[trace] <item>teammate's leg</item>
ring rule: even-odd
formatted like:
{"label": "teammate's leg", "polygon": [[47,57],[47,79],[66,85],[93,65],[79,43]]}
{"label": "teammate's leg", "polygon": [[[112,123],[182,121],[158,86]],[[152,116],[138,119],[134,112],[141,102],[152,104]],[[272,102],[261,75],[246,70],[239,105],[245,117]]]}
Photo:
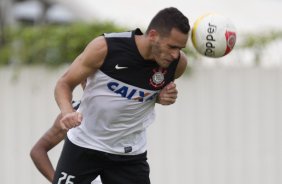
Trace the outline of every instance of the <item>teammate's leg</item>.
{"label": "teammate's leg", "polygon": [[63,184],[67,183],[80,184],[90,184],[99,174],[99,168],[92,164],[90,163],[92,162],[91,158],[88,154],[89,149],[82,148],[73,144],[66,138],[64,145],[55,173],[53,184]]}

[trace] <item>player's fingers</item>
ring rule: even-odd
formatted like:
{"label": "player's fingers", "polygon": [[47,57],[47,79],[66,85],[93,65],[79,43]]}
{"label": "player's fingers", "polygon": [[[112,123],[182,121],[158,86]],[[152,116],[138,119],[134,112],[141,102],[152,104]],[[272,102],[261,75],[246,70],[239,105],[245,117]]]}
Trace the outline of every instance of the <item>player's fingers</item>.
{"label": "player's fingers", "polygon": [[162,105],[169,105],[175,103],[176,99],[176,97],[172,98],[173,97],[168,97],[164,96],[160,98],[160,101]]}
{"label": "player's fingers", "polygon": [[82,114],[78,112],[74,112],[73,116],[71,117],[70,124],[71,129],[72,128],[80,125],[82,120]]}
{"label": "player's fingers", "polygon": [[176,88],[176,84],[174,82],[170,82],[166,87],[166,90],[170,90]]}
{"label": "player's fingers", "polygon": [[65,125],[67,129],[70,129],[76,126],[75,125],[73,122],[66,122]]}
{"label": "player's fingers", "polygon": [[60,126],[62,130],[66,130],[67,132],[68,129],[65,124],[64,122],[60,121]]}
{"label": "player's fingers", "polygon": [[166,99],[171,99],[169,98],[174,99],[178,98],[177,97],[177,92],[173,93],[169,93],[163,94],[163,96],[162,97]]}
{"label": "player's fingers", "polygon": [[176,87],[168,89],[167,88],[166,93],[178,93],[178,91]]}
{"label": "player's fingers", "polygon": [[78,124],[81,124],[83,118],[81,113],[77,112],[77,118]]}
{"label": "player's fingers", "polygon": [[178,93],[176,92],[172,93],[167,94],[167,97],[170,98],[176,99],[178,95]]}
{"label": "player's fingers", "polygon": [[77,112],[72,112],[74,113],[70,113],[64,116],[60,121],[61,127],[63,130],[67,130],[75,127],[80,125],[81,119],[82,119],[81,114]]}

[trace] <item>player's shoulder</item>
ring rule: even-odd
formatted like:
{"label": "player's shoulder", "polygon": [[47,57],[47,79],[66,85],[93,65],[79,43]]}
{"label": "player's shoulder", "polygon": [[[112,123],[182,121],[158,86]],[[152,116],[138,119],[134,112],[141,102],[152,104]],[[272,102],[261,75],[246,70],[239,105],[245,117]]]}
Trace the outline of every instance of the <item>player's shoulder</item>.
{"label": "player's shoulder", "polygon": [[94,47],[102,49],[106,47],[106,42],[105,37],[101,35],[102,36],[99,36],[93,39],[88,45],[88,47]]}
{"label": "player's shoulder", "polygon": [[175,79],[179,78],[185,71],[188,63],[188,59],[186,54],[182,51],[180,51],[180,55],[178,64],[176,70],[175,75]]}
{"label": "player's shoulder", "polygon": [[95,65],[94,67],[97,68],[99,68],[102,64],[106,56],[108,51],[107,44],[104,37],[103,36],[99,36],[95,38],[87,45],[87,46],[83,52],[82,57],[83,58],[87,61],[90,66]]}
{"label": "player's shoulder", "polygon": [[181,62],[185,62],[187,64],[188,61],[187,56],[181,49],[180,54],[180,60]]}

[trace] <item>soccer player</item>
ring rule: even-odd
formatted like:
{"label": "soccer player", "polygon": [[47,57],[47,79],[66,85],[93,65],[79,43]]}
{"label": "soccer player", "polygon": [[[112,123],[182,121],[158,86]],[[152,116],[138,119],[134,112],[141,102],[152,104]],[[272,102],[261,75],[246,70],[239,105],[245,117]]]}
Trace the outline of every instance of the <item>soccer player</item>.
{"label": "soccer player", "polygon": [[[154,109],[155,103],[166,105],[174,104],[178,93],[174,81],[184,73],[187,63],[186,55],[180,50],[186,46],[190,29],[189,20],[178,9],[171,7],[160,10],[153,18],[144,34],[138,28],[132,31],[117,33],[108,33],[93,39],[81,54],[77,57],[64,74],[57,82],[55,89],[55,98],[62,114],[60,124],[63,129],[68,130],[65,142],[55,173],[53,184],[87,184],[100,175],[103,184],[150,184],[149,165],[147,161],[146,130],[155,118]],[[88,79],[81,101],[79,112],[73,110],[71,103],[73,89],[82,81]]]}

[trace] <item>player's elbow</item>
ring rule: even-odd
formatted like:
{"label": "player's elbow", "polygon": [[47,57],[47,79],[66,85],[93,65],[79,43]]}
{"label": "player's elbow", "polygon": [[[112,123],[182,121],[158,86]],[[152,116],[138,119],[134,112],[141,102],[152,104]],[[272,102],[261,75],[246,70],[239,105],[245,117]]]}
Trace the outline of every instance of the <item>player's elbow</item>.
{"label": "player's elbow", "polygon": [[36,146],[34,146],[30,151],[30,156],[34,163],[35,162],[37,161],[35,160],[38,160],[40,156],[40,149]]}
{"label": "player's elbow", "polygon": [[37,153],[37,151],[35,147],[34,146],[30,151],[30,156],[33,161],[36,157]]}
{"label": "player's elbow", "polygon": [[74,80],[69,79],[69,77],[67,77],[67,74],[64,74],[61,78],[60,77],[56,83],[55,87],[55,91],[58,90],[68,90],[73,91],[76,86],[80,84],[81,83],[77,83],[77,81],[72,81]]}

